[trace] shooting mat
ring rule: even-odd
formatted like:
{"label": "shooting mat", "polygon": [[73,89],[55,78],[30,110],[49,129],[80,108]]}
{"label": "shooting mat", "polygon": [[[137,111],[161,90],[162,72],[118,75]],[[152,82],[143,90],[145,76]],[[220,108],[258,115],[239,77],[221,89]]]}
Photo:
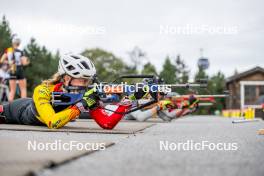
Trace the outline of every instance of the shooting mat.
{"label": "shooting mat", "polygon": [[70,122],[65,126],[59,129],[49,129],[45,126],[34,126],[26,125],[6,124],[0,124],[0,130],[5,130],[26,131],[31,131],[52,132],[63,132],[82,133],[96,133],[117,134],[131,134],[142,131],[145,129],[150,127],[154,125],[154,123],[140,123],[136,122],[132,123],[133,122],[129,123],[120,122],[113,130],[109,130],[103,129],[97,124],[92,120],[77,120],[73,122]]}

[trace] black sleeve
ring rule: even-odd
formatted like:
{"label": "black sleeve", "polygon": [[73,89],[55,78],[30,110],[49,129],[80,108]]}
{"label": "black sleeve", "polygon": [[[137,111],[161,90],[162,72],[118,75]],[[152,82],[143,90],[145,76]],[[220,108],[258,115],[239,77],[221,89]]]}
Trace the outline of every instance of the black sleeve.
{"label": "black sleeve", "polygon": [[15,49],[14,53],[15,52],[16,52],[20,53],[20,57],[25,56],[23,51],[19,49]]}
{"label": "black sleeve", "polygon": [[21,57],[25,56],[24,52],[22,51],[20,51],[21,55]]}

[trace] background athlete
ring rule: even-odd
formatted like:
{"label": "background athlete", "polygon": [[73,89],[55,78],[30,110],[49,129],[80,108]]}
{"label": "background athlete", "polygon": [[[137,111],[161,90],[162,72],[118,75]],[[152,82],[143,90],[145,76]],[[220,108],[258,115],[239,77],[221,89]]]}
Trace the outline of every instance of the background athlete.
{"label": "background athlete", "polygon": [[9,75],[10,73],[9,80],[9,86],[10,90],[8,100],[9,98],[9,102],[13,102],[16,92],[16,87],[18,81],[20,92],[21,99],[27,97],[27,83],[26,78],[24,74],[23,66],[25,66],[29,64],[29,60],[19,48],[21,42],[20,38],[17,37],[17,35],[14,35],[12,39],[12,47],[7,48],[1,58],[0,63],[7,63],[9,66]]}

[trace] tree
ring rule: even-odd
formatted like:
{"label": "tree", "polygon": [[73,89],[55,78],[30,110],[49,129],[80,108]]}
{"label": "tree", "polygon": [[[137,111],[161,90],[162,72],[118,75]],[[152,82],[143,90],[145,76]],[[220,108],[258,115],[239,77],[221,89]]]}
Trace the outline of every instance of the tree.
{"label": "tree", "polygon": [[113,54],[107,51],[97,48],[93,49],[88,49],[82,52],[82,56],[83,55],[91,59],[94,63],[97,71],[97,75],[100,81],[105,81],[107,82],[115,80],[120,75],[129,73],[134,72],[134,69],[126,65],[122,60],[122,59],[117,57]]}
{"label": "tree", "polygon": [[50,52],[47,50],[45,46],[39,46],[34,38],[32,38],[29,43],[24,50],[26,56],[30,59],[31,63],[25,70],[26,77],[28,82],[27,86],[29,94],[31,96],[34,89],[34,88],[44,80],[50,78],[53,74],[57,72],[58,63],[59,57],[59,52],[58,52],[54,55]]}
{"label": "tree", "polygon": [[132,68],[136,70],[138,70],[141,65],[143,60],[146,59],[146,53],[138,47],[136,46],[135,46],[132,51],[128,52],[130,59],[133,64]]}
{"label": "tree", "polygon": [[[208,83],[208,88],[211,94],[223,94],[223,93],[225,89],[225,75],[221,72],[219,70],[219,72],[211,77]],[[220,111],[224,108],[225,100],[224,98],[216,98],[216,100],[215,107],[214,105],[211,109],[211,111],[220,110]]]}
{"label": "tree", "polygon": [[[195,81],[197,81],[201,79],[207,79],[209,78],[204,69],[203,68],[198,66],[198,71],[195,75]],[[195,88],[197,89],[197,93],[202,94],[209,94],[208,89],[202,88]]]}
{"label": "tree", "polygon": [[160,77],[163,78],[166,84],[172,84],[176,83],[177,79],[176,81],[176,70],[177,70],[175,66],[175,65],[172,64],[169,57],[167,56],[163,65],[163,69],[160,73]]}
{"label": "tree", "polygon": [[5,15],[4,17],[3,15],[2,20],[0,23],[0,54],[2,55],[5,49],[11,46],[11,36],[12,34],[9,24],[8,20],[7,22]]}
{"label": "tree", "polygon": [[195,80],[204,79],[208,79],[208,76],[205,71],[202,67],[198,67],[198,71],[195,76]]}
{"label": "tree", "polygon": [[176,65],[176,77],[177,81],[175,82],[180,83],[184,83],[188,82],[189,78],[189,70],[188,70],[186,65],[184,61],[185,60],[182,60],[180,55],[178,55],[175,61]]}
{"label": "tree", "polygon": [[[199,70],[195,77],[197,79],[195,80],[200,79],[207,78],[208,80],[208,85],[206,89],[202,88],[197,88],[199,94],[223,94],[223,93],[225,89],[225,75],[221,72],[219,70],[219,72],[208,79],[208,76],[202,68],[199,68]],[[224,107],[225,103],[225,99],[223,98],[215,98],[215,102],[213,106],[207,107],[200,107],[199,109],[199,113],[202,114],[206,114],[210,113],[212,114],[216,111],[214,110],[219,110],[221,111]]]}
{"label": "tree", "polygon": [[220,71],[218,71],[218,73],[212,76],[209,81],[208,86],[208,88],[212,94],[222,94],[225,89],[225,75]]}
{"label": "tree", "polygon": [[147,63],[143,66],[143,69],[141,73],[143,74],[156,75],[157,75],[157,72],[155,66],[153,65],[149,62]]}

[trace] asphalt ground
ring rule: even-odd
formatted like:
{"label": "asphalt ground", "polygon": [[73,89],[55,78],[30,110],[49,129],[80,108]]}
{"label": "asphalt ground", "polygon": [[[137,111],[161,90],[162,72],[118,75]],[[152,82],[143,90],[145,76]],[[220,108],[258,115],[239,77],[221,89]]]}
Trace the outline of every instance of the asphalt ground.
{"label": "asphalt ground", "polygon": [[[110,134],[61,133],[29,132],[1,131],[0,137],[24,138],[29,140],[40,139],[65,139],[97,141],[100,140],[116,143],[104,151],[95,152],[64,164],[56,167],[38,172],[38,175],[45,176],[62,175],[66,176],[81,175],[87,176],[88,175],[121,175],[183,175],[228,175],[253,176],[255,175],[264,176],[264,135],[258,135],[256,131],[264,127],[264,121],[233,124],[231,119],[214,116],[189,116],[169,123],[158,123],[153,127],[145,129],[143,133],[139,133],[130,135]],[[213,147],[219,144],[223,147],[219,149]],[[195,148],[193,144],[201,144],[199,148]],[[168,146],[162,145],[167,142]],[[190,148],[186,147],[188,142]],[[202,144],[206,145],[201,149]],[[207,147],[209,143],[211,148]],[[191,142],[193,147],[191,148]]]}

